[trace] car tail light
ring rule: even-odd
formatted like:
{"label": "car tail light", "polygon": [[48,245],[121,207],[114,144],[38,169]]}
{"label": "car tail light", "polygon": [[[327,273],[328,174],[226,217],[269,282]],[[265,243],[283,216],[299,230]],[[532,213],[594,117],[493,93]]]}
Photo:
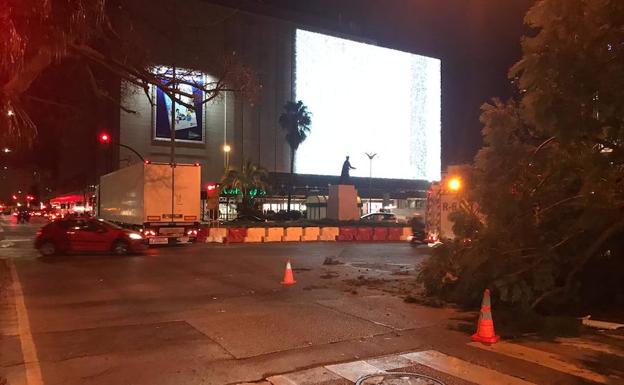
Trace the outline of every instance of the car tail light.
{"label": "car tail light", "polygon": [[155,231],[151,229],[146,229],[146,231],[145,229],[143,233],[144,235],[145,236],[154,236],[156,235],[156,231]]}
{"label": "car tail light", "polygon": [[187,235],[192,236],[196,236],[198,232],[197,230],[193,229],[187,231]]}

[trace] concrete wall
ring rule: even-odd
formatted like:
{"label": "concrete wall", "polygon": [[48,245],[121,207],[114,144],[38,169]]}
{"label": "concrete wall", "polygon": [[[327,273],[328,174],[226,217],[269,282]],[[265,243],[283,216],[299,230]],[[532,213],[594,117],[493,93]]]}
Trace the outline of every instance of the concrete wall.
{"label": "concrete wall", "polygon": [[[294,96],[293,57],[295,26],[289,23],[261,16],[248,14],[198,1],[189,2],[192,6],[177,10],[176,19],[184,20],[172,35],[146,27],[134,26],[133,32],[143,36],[146,48],[153,61],[165,65],[174,65],[184,68],[215,68],[208,76],[216,76],[219,59],[234,52],[239,59],[249,65],[255,70],[262,85],[257,100],[251,102],[231,92],[207,103],[203,110],[204,139],[203,143],[176,142],[176,161],[182,163],[202,163],[202,182],[219,180],[223,173],[224,165],[224,155],[222,149],[225,134],[232,149],[229,162],[231,166],[238,166],[246,159],[259,163],[270,171],[287,172],[289,167],[289,150],[284,138],[284,133],[278,125],[278,120],[283,104]],[[143,90],[133,86],[123,85],[122,90],[126,101],[125,105],[137,113],[120,112],[120,143],[133,147],[147,159],[159,162],[169,162],[170,142],[154,139],[153,108]],[[151,1],[145,17],[151,20],[164,20],[172,12],[162,0],[157,0],[162,5],[160,9]],[[119,166],[124,167],[140,160],[128,150],[120,148]],[[140,8],[135,5],[135,12],[141,12]]]}

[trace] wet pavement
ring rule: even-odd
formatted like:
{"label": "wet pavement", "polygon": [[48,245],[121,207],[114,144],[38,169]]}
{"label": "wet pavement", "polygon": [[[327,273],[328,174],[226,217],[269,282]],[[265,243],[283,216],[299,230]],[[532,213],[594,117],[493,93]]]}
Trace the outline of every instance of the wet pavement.
{"label": "wet pavement", "polygon": [[[283,376],[292,384],[351,383],[355,382],[329,370],[325,380],[320,373],[331,365],[367,360],[367,365],[382,370],[422,371],[440,376],[449,383],[469,384],[494,372],[536,384],[585,384],[588,380],[560,367],[560,361],[570,360],[574,366],[603,376],[607,383],[620,384],[624,359],[618,354],[624,340],[598,336],[594,347],[609,344],[611,350],[595,351],[584,345],[534,341],[519,342],[524,346],[564,358],[547,362],[521,359],[508,351],[490,351],[469,345],[469,335],[455,331],[457,323],[475,314],[460,314],[450,309],[436,309],[405,303],[402,298],[415,289],[415,269],[430,251],[403,243],[319,243],[210,245],[201,244],[151,249],[143,255],[120,257],[105,255],[77,255],[48,258],[39,258],[28,240],[0,248],[0,328],[1,334],[0,367],[11,385],[102,384],[229,384],[258,381]],[[5,236],[31,238],[37,226],[16,227],[1,221]],[[483,377],[463,376],[461,371],[448,370],[445,364],[462,368],[465,363],[492,370]],[[280,286],[287,258],[291,259],[297,284],[288,288]],[[406,353],[400,360],[402,367],[383,366],[379,357]],[[610,368],[591,366],[598,358]],[[329,256],[339,264],[323,264]]]}

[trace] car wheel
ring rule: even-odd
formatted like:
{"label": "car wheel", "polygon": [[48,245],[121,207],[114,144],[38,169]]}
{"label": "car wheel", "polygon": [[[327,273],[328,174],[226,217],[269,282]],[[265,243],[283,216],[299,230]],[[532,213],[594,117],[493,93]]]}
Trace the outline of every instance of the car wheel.
{"label": "car wheel", "polygon": [[112,250],[115,255],[124,255],[128,254],[130,250],[127,242],[122,240],[118,240],[113,243]]}
{"label": "car wheel", "polygon": [[56,255],[58,250],[56,246],[53,242],[49,241],[44,241],[39,248],[39,252],[44,256],[51,256]]}

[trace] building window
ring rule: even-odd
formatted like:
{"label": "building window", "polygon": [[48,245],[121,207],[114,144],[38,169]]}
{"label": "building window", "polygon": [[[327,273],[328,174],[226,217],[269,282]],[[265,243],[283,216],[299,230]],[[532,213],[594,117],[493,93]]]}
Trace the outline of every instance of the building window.
{"label": "building window", "polygon": [[[177,141],[200,142],[204,142],[204,116],[203,101],[204,95],[202,88],[205,83],[205,75],[201,73],[182,69],[176,69],[176,78],[181,83],[178,83],[178,89],[187,96],[181,96],[180,99],[185,104],[175,103],[175,136]],[[160,88],[154,87],[153,95],[155,102],[153,115],[154,127],[154,139],[159,140],[171,140],[171,98]],[[163,85],[169,84],[173,78],[173,69],[168,67],[158,67],[155,72],[161,79]]]}

